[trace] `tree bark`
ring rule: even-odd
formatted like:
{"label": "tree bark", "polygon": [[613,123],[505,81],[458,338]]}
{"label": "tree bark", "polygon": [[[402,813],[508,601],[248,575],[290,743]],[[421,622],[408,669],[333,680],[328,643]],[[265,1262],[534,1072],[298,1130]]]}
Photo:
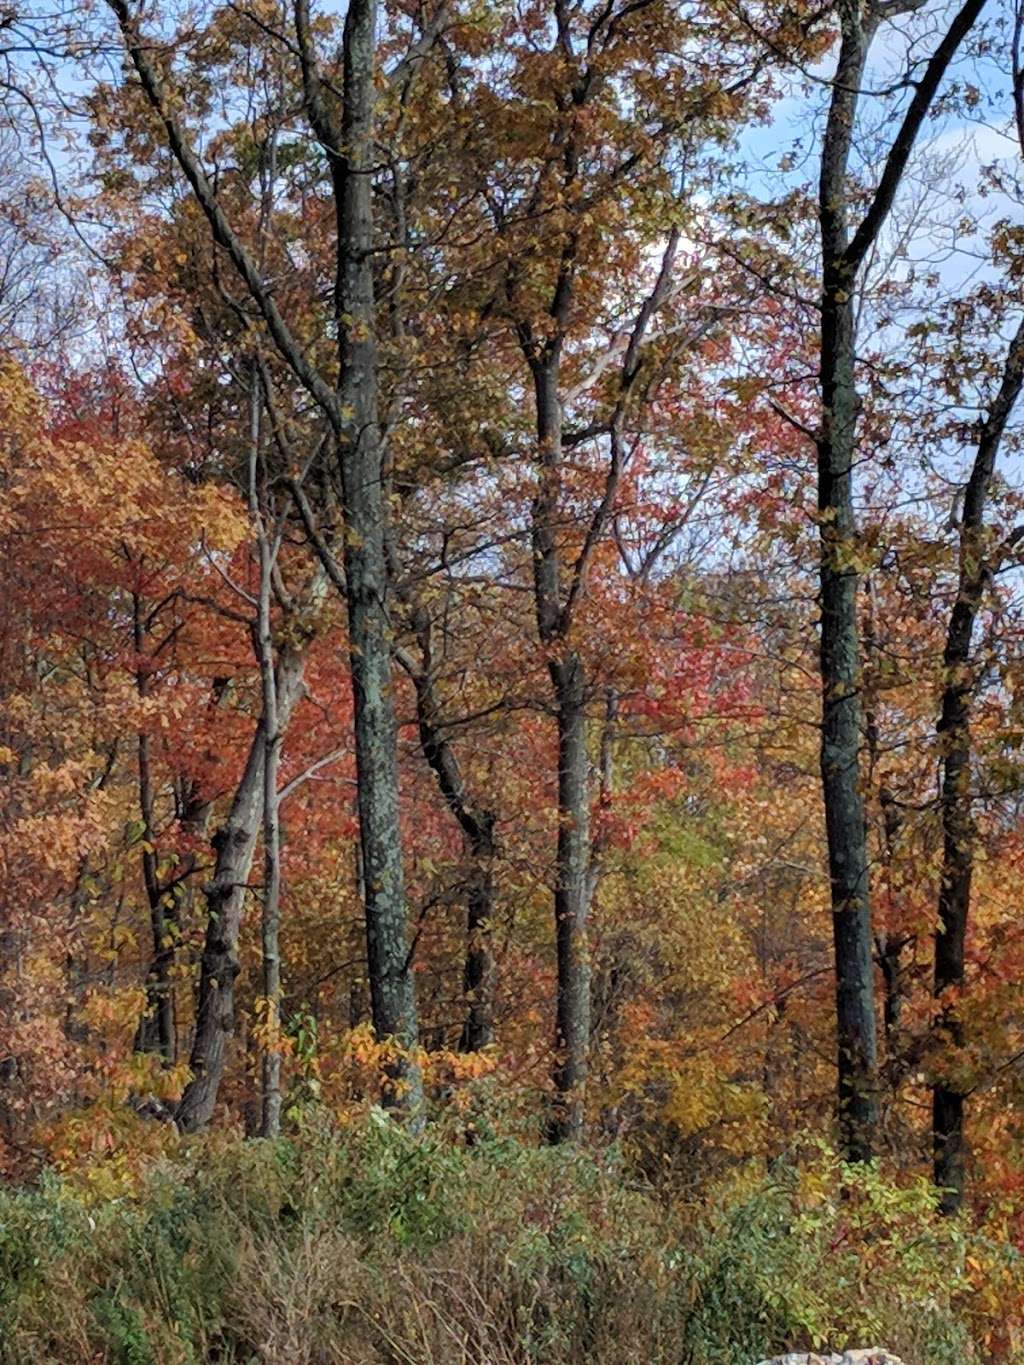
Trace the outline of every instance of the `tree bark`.
{"label": "tree bark", "polygon": [[[281,979],[280,934],[281,857],[278,782],[283,734],[279,716],[272,656],[262,651],[265,661],[260,664],[263,675],[264,702],[263,842],[264,850],[264,886],[261,931],[263,973],[263,996],[266,1013],[262,1057],[262,1102],[261,1137],[279,1137],[281,1109]],[[265,638],[269,641],[269,627]]]}
{"label": "tree bark", "polygon": [[877,1052],[866,826],[860,779],[860,752],[862,723],[860,643],[856,610],[859,549],[853,497],[853,470],[856,458],[858,408],[854,298],[863,263],[889,215],[921,127],[952,58],[983,8],[984,0],[968,0],[952,20],[923,71],[885,159],[876,189],[855,231],[849,229],[849,206],[855,189],[849,162],[868,52],[881,19],[899,13],[891,7],[840,0],[841,41],[822,150],[818,202],[822,265],[820,362],[821,420],[816,436],[820,557],[820,668],[822,684],[821,776],[826,820],[836,976],[837,1063],[837,1105],[841,1148],[851,1161],[871,1158],[877,1127]]}
{"label": "tree bark", "polygon": [[[415,990],[409,946],[400,832],[396,725],[390,675],[391,645],[385,601],[387,583],[382,530],[387,509],[381,480],[382,456],[378,412],[372,251],[373,245],[372,192],[376,0],[351,0],[345,20],[341,127],[328,110],[329,93],[320,79],[314,55],[308,0],[295,0],[294,16],[307,116],[326,153],[333,186],[337,228],[335,302],[339,371],[338,384],[330,383],[292,333],[249,250],[223,211],[214,187],[187,138],[127,0],[108,0],[146,95],[217,242],[224,249],[253,300],[282,359],[327,417],[335,438],[346,526],[345,558],[361,845],[365,868],[367,949],[374,1025],[378,1038],[397,1044],[388,1102],[414,1119],[422,1109],[422,1082],[415,1052],[418,1036]],[[212,973],[230,967],[231,937],[228,933],[208,964]]]}
{"label": "tree bark", "polygon": [[432,631],[428,613],[405,594],[401,594],[409,613],[409,621],[418,643],[418,660],[405,649],[396,649],[396,656],[414,684],[420,748],[464,837],[468,859],[466,937],[463,977],[466,1014],[459,1042],[460,1051],[473,1052],[488,1046],[493,1040],[494,989],[496,972],[492,944],[492,929],[494,905],[495,812],[474,803],[455,750],[447,738],[441,706],[435,689]]}
{"label": "tree bark", "polygon": [[493,1026],[495,967],[492,947],[494,834],[495,816],[492,810],[476,807],[470,798],[459,762],[446,737],[430,671],[430,644],[421,640],[424,664],[413,672],[421,747],[447,803],[463,832],[469,857],[466,923],[466,945],[463,976],[466,1014],[459,1045],[463,1052],[482,1050],[493,1042]]}
{"label": "tree bark", "polygon": [[[208,913],[197,1000],[195,1033],[190,1058],[191,1078],[179,1103],[175,1116],[182,1131],[195,1131],[206,1126],[212,1117],[234,1027],[235,980],[239,972],[238,941],[246,891],[262,817],[267,726],[265,716],[261,716],[250,745],[246,764],[226,821],[211,840],[216,854],[213,878],[204,890]],[[305,650],[287,647],[280,651],[277,669],[278,732],[283,732],[302,693]]]}
{"label": "tree bark", "polygon": [[591,993],[591,969],[588,936],[590,851],[589,810],[590,803],[585,674],[581,660],[571,651],[550,667],[557,703],[558,756],[558,837],[554,904],[558,977],[556,1020],[555,1104],[548,1131],[553,1141],[576,1140],[582,1136],[585,1117],[584,1103],[589,1060]]}
{"label": "tree bark", "polygon": [[877,1123],[876,1075],[877,1055],[865,811],[860,785],[861,685],[857,603],[858,573],[852,471],[855,454],[858,405],[855,374],[854,268],[848,261],[848,166],[858,95],[874,24],[863,20],[859,0],[842,5],[842,40],[823,148],[819,193],[822,265],[820,377],[823,415],[817,443],[820,546],[820,667],[822,686],[821,778],[826,821],[835,961],[839,1128],[842,1149],[849,1159],[869,1159]]}
{"label": "tree bark", "polygon": [[554,695],[558,746],[557,808],[558,827],[553,905],[557,969],[554,1098],[548,1129],[551,1141],[577,1140],[583,1133],[590,1030],[590,960],[588,940],[589,808],[590,803],[586,713],[588,694],[584,664],[566,638],[569,621],[563,601],[559,555],[554,528],[558,512],[562,438],[562,410],[559,389],[560,342],[556,339],[529,354],[534,382],[540,481],[533,508],[532,533],[535,608],[540,641],[550,655],[548,670]]}
{"label": "tree bark", "polygon": [[418,1043],[417,1005],[409,942],[400,825],[397,738],[391,670],[392,642],[386,604],[388,581],[384,536],[387,513],[379,419],[375,305],[372,260],[373,238],[372,194],[376,0],[351,0],[345,18],[341,136],[344,158],[334,157],[338,263],[336,306],[340,382],[338,392],[342,421],[338,450],[346,531],[344,560],[348,610],[360,834],[364,868],[367,947],[372,1012],[377,1037],[395,1044],[387,1101],[417,1123],[422,1106],[422,1079],[415,1053]]}
{"label": "tree bark", "polygon": [[279,812],[279,775],[283,733],[279,711],[272,614],[273,582],[280,543],[281,523],[270,517],[260,495],[261,387],[258,364],[254,360],[250,397],[250,443],[249,488],[250,514],[256,531],[259,560],[259,583],[254,641],[260,669],[263,730],[262,815],[264,877],[261,925],[262,975],[264,1017],[261,1044],[261,1137],[276,1138],[280,1133],[281,1099],[281,981],[280,936],[281,848]]}
{"label": "tree bark", "polygon": [[[977,618],[997,559],[986,539],[985,514],[1003,432],[1024,385],[1024,325],[1022,321],[1007,353],[999,391],[981,427],[974,462],[966,489],[960,530],[957,596],[951,612],[943,658],[944,686],[937,732],[942,744],[940,805],[943,835],[943,856],[938,902],[938,926],[935,938],[933,991],[942,1007],[936,1023],[937,1037],[959,1050],[966,1041],[955,998],[965,985],[965,954],[976,841],[971,790],[971,712],[977,680],[972,663],[972,644]],[[936,1186],[941,1190],[940,1207],[949,1214],[962,1205],[965,1182],[964,1118],[966,1097],[962,1083],[946,1077],[934,1083],[932,1095],[933,1173]]]}
{"label": "tree bark", "polygon": [[[174,1003],[171,980],[175,931],[173,904],[160,882],[155,844],[155,803],[149,735],[140,729],[137,736],[137,762],[139,805],[142,827],[142,872],[150,919],[152,952],[145,982],[145,1007],[137,1029],[134,1046],[137,1052],[158,1054],[166,1066],[172,1064],[175,1056]],[[133,646],[136,656],[136,688],[140,700],[145,701],[150,692],[150,679],[143,666],[145,631],[140,597],[133,593]]]}

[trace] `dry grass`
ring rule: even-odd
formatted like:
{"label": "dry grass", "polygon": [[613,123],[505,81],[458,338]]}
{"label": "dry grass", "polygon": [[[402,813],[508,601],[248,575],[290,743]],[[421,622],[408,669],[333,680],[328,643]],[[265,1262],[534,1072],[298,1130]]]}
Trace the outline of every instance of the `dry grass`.
{"label": "dry grass", "polygon": [[[88,1186],[49,1181],[39,1190],[0,1194],[0,1361],[7,1365],[577,1365],[741,1365],[823,1337],[837,1344],[884,1340],[918,1365],[962,1365],[973,1356],[961,1319],[958,1234],[932,1218],[926,1198],[875,1181],[861,1192],[864,1239],[835,1254],[835,1218],[851,1219],[849,1198],[834,1215],[826,1200],[809,1217],[797,1173],[702,1210],[674,1208],[610,1158],[496,1140],[468,1148],[436,1134],[418,1142],[385,1122],[373,1120],[339,1134],[328,1125],[293,1143],[194,1142],[174,1160],[159,1162],[121,1196],[97,1198]],[[865,1255],[871,1257],[871,1279],[856,1289]]]}

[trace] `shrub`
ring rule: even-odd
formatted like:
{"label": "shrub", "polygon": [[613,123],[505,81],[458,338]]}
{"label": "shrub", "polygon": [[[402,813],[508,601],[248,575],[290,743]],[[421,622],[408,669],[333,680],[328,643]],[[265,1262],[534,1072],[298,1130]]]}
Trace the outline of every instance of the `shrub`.
{"label": "shrub", "polygon": [[753,1361],[788,1350],[884,1344],[916,1365],[962,1365],[976,1358],[967,1332],[964,1310],[970,1287],[966,1271],[967,1239],[962,1224],[937,1215],[935,1192],[924,1178],[897,1185],[885,1180],[876,1165],[847,1166],[823,1147],[816,1159],[800,1167],[779,1164],[745,1199],[719,1202],[700,1226],[696,1278],[697,1300],[687,1328],[692,1358],[704,1365],[731,1365],[735,1361]]}
{"label": "shrub", "polygon": [[175,1155],[152,1163],[118,1196],[98,1198],[89,1179],[46,1177],[35,1190],[0,1193],[0,1357],[10,1365],[110,1362],[114,1365],[550,1365],[585,1360],[596,1365],[745,1365],[789,1346],[884,1342],[918,1365],[960,1365],[973,1357],[965,1329],[970,1247],[959,1225],[938,1219],[925,1185],[892,1186],[873,1168],[850,1171],[825,1151],[799,1168],[780,1168],[741,1193],[725,1192],[701,1209],[675,1207],[642,1184],[616,1154],[553,1149],[487,1135],[469,1145],[441,1129],[415,1140],[379,1113],[343,1127],[313,1116],[294,1140],[225,1143],[221,1137],[181,1143]]}

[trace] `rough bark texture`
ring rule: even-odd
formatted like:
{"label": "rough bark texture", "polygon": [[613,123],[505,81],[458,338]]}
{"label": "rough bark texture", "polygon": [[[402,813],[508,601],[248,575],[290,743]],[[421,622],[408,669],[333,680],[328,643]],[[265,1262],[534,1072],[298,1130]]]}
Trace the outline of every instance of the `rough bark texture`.
{"label": "rough bark texture", "polygon": [[344,556],[350,638],[360,833],[364,867],[368,967],[374,1025],[378,1038],[394,1040],[399,1050],[393,1069],[390,1103],[413,1116],[422,1107],[422,1079],[413,1052],[418,1043],[417,1011],[409,943],[400,829],[397,745],[391,670],[392,642],[386,606],[387,574],[384,533],[387,510],[384,496],[378,402],[373,261],[372,191],[376,0],[351,0],[345,19],[341,145],[346,153],[337,173],[338,269],[336,306],[339,340],[339,398],[343,424],[338,446],[346,531]]}
{"label": "rough bark texture", "polygon": [[[345,19],[342,115],[339,128],[328,110],[328,94],[317,72],[307,0],[296,0],[294,14],[307,115],[329,161],[337,219],[337,265],[335,315],[338,328],[339,381],[332,385],[313,364],[287,324],[254,259],[225,214],[213,186],[173,110],[171,99],[126,0],[108,0],[145,94],[161,122],[168,145],[188,181],[216,242],[224,249],[256,306],[281,357],[327,417],[336,441],[346,523],[345,562],[355,720],[360,835],[365,869],[367,946],[374,1025],[379,1037],[396,1041],[402,1054],[394,1067],[391,1103],[415,1115],[421,1110],[422,1082],[412,1051],[418,1042],[415,992],[408,944],[399,816],[396,732],[390,673],[390,642],[385,602],[386,579],[383,534],[386,506],[381,479],[372,258],[372,192],[376,6],[373,0],[352,0]],[[204,954],[206,987],[200,1002],[203,1042],[196,1059],[203,1075],[223,1062],[216,1055],[227,1035],[209,1023],[210,1015],[224,1013],[216,998],[232,972],[232,921],[237,935],[237,914],[231,905],[214,904],[216,921],[226,926]],[[226,841],[237,848],[231,857],[251,862],[248,832],[239,835],[229,820]],[[183,1121],[213,1107],[195,1091],[183,1099]],[[247,788],[259,785],[259,773],[247,771]],[[227,886],[214,900],[231,899]],[[191,1088],[207,1085],[198,1073]]]}
{"label": "rough bark texture", "polygon": [[919,131],[953,56],[983,8],[984,0],[969,0],[954,17],[925,66],[886,157],[874,193],[856,229],[851,234],[848,209],[855,187],[850,172],[850,156],[868,52],[881,18],[896,11],[845,0],[840,4],[841,42],[822,151],[818,202],[822,261],[820,372],[822,408],[817,444],[821,627],[822,731],[820,761],[827,834],[835,951],[839,1130],[842,1149],[850,1159],[870,1158],[877,1126],[877,1054],[866,828],[860,781],[861,709],[860,648],[856,607],[859,570],[853,487],[858,411],[854,298],[862,266],[891,210]]}
{"label": "rough bark texture", "polygon": [[[1024,382],[1024,326],[1022,322],[1008,350],[999,391],[982,425],[972,471],[966,488],[960,532],[957,596],[950,617],[943,659],[945,681],[937,730],[943,745],[940,805],[943,831],[943,854],[934,955],[934,994],[939,1001],[965,984],[965,952],[974,862],[975,835],[971,791],[971,710],[976,682],[972,659],[972,642],[977,620],[998,554],[987,541],[985,525],[986,508],[1002,436]],[[954,1213],[962,1203],[965,1178],[964,1120],[965,1093],[953,1080],[941,1079],[933,1086],[933,1167],[935,1183],[942,1191],[941,1208]],[[958,1049],[965,1039],[956,1006],[947,999],[936,1026],[940,1039]]]}
{"label": "rough bark texture", "polygon": [[564,659],[550,665],[557,701],[558,751],[558,808],[559,822],[554,903],[558,981],[556,1017],[556,1064],[554,1073],[556,1103],[549,1128],[554,1140],[575,1139],[582,1135],[589,1054],[591,1000],[591,970],[588,938],[590,849],[589,822],[590,801],[585,678],[581,661],[571,650]]}
{"label": "rough bark texture", "polygon": [[569,623],[563,604],[559,553],[554,528],[558,514],[560,471],[562,456],[562,411],[559,390],[560,347],[557,341],[543,346],[532,358],[539,460],[539,486],[533,509],[532,532],[535,607],[540,641],[551,653],[549,671],[554,696],[558,744],[558,828],[554,896],[557,979],[554,1085],[556,1094],[548,1132],[553,1141],[573,1140],[582,1135],[590,1034],[590,959],[588,943],[589,805],[589,761],[586,730],[587,687],[583,663],[567,641]]}
{"label": "rough bark texture", "polygon": [[494,834],[495,814],[473,802],[455,751],[447,738],[442,714],[434,683],[430,621],[424,610],[413,606],[409,615],[419,643],[419,662],[401,650],[398,654],[413,682],[416,695],[418,732],[422,751],[444,798],[464,835],[468,856],[467,929],[463,984],[466,1002],[466,1015],[459,1043],[461,1051],[478,1051],[493,1042],[493,1023],[495,966],[492,947]]}
{"label": "rough bark texture", "polygon": [[249,481],[250,514],[257,532],[259,567],[258,613],[254,631],[254,642],[260,670],[264,756],[262,778],[262,824],[264,867],[261,931],[263,1007],[265,1011],[261,1044],[261,1137],[279,1137],[281,1109],[281,1061],[280,1038],[281,993],[280,926],[281,858],[279,776],[283,734],[278,702],[278,682],[275,665],[276,650],[272,619],[273,580],[280,542],[279,526],[272,526],[261,503],[259,486],[261,433],[260,384],[258,367],[254,362],[250,400],[251,443]]}
{"label": "rough bark texture", "polygon": [[[280,911],[281,864],[278,782],[283,734],[278,710],[272,651],[261,648],[261,670],[263,674],[264,722],[263,818],[264,884],[261,935],[266,1036],[263,1043],[261,1136],[276,1137],[280,1133],[281,1086],[280,1016],[281,1012]],[[269,642],[269,622],[264,640]]]}
{"label": "rough bark texture", "polygon": [[877,1056],[865,814],[860,785],[859,757],[862,725],[859,638],[857,616],[857,544],[852,481],[858,404],[855,377],[854,269],[848,261],[847,172],[858,95],[871,36],[857,3],[842,6],[843,36],[823,149],[819,193],[819,212],[823,259],[821,307],[821,369],[822,421],[817,443],[820,541],[820,666],[822,682],[822,728],[820,764],[826,821],[835,955],[839,1124],[843,1149],[853,1159],[869,1158],[877,1119],[876,1080]]}
{"label": "rough bark texture", "polygon": [[[196,1028],[189,1061],[192,1077],[183,1094],[175,1116],[183,1131],[195,1131],[207,1125],[212,1117],[234,1027],[235,980],[239,972],[238,939],[247,886],[263,812],[266,725],[262,716],[251,743],[246,764],[227,818],[212,840],[216,856],[213,878],[204,890],[208,915],[196,1007]],[[302,692],[305,651],[284,648],[279,656],[277,674],[278,729],[283,731]]]}

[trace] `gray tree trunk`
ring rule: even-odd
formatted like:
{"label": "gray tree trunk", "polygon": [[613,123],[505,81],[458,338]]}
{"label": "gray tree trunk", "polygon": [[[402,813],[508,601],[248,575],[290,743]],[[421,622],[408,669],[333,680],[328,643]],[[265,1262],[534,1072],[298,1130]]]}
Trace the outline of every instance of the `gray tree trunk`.
{"label": "gray tree trunk", "polygon": [[860,653],[857,613],[858,543],[853,500],[853,477],[858,409],[855,369],[854,269],[848,261],[848,167],[857,103],[875,21],[864,17],[858,0],[842,5],[842,40],[823,148],[819,192],[822,265],[820,377],[823,413],[818,440],[818,504],[820,535],[820,667],[822,683],[822,726],[820,765],[827,834],[835,961],[839,1128],[842,1148],[850,1159],[870,1158],[877,1120],[877,1052],[865,811],[860,784],[860,751],[862,732]]}
{"label": "gray tree trunk", "polygon": [[590,1030],[590,959],[588,941],[590,847],[589,835],[590,769],[587,742],[587,681],[582,660],[568,644],[559,554],[555,536],[562,456],[562,411],[559,389],[560,344],[547,344],[530,362],[534,380],[540,482],[533,509],[532,530],[535,608],[541,644],[554,653],[548,666],[555,702],[558,749],[557,815],[558,821],[554,897],[557,982],[554,1083],[555,1094],[548,1134],[553,1141],[577,1140],[583,1133]]}
{"label": "gray tree trunk", "polygon": [[376,0],[350,0],[345,22],[341,143],[345,154],[335,172],[338,243],[337,316],[340,382],[338,392],[342,422],[338,450],[346,531],[344,557],[353,686],[357,790],[364,875],[367,948],[372,1012],[377,1037],[397,1044],[388,1102],[415,1119],[422,1107],[422,1080],[415,1052],[418,1045],[418,1018],[409,942],[400,825],[397,741],[391,669],[392,641],[386,603],[388,580],[385,546],[386,501],[384,495],[378,401],[376,324],[372,260],[373,238],[372,195],[374,88],[376,65]]}
{"label": "gray tree trunk", "polygon": [[[1024,325],[1022,321],[1007,352],[1000,389],[981,427],[972,471],[965,492],[960,534],[957,596],[950,616],[943,660],[945,682],[937,731],[943,745],[940,804],[943,834],[943,859],[938,901],[938,931],[935,937],[933,990],[938,1001],[965,985],[965,951],[974,864],[975,834],[971,788],[971,712],[977,680],[972,663],[972,640],[985,592],[998,561],[998,550],[986,542],[985,513],[1003,433],[1024,384]],[[933,1173],[943,1211],[956,1212],[962,1204],[965,1184],[964,1118],[966,1097],[960,1084],[942,1078],[932,1088]],[[966,1041],[957,1008],[947,997],[937,1022],[938,1037],[958,1048]]]}
{"label": "gray tree trunk", "polygon": [[[235,981],[239,971],[238,940],[246,891],[263,813],[267,723],[262,715],[250,745],[245,767],[226,821],[211,840],[216,854],[213,877],[204,890],[208,914],[197,999],[195,1033],[190,1056],[191,1077],[176,1110],[176,1119],[183,1131],[195,1131],[207,1125],[212,1118],[234,1028]],[[277,672],[278,731],[283,732],[302,693],[305,650],[284,647],[279,654]]]}
{"label": "gray tree trunk", "polygon": [[868,53],[883,14],[896,12],[850,0],[840,0],[841,42],[822,150],[818,202],[822,263],[820,364],[821,420],[816,436],[820,557],[822,728],[820,763],[827,833],[836,975],[837,1099],[841,1148],[850,1160],[870,1158],[878,1124],[877,1052],[866,827],[860,775],[862,717],[860,644],[856,605],[860,571],[853,494],[853,469],[858,451],[855,298],[864,260],[889,215],[921,127],[952,58],[983,8],[984,0],[968,0],[952,20],[920,76],[884,162],[875,191],[855,231],[850,231],[849,214],[857,183],[850,173],[850,157]]}
{"label": "gray tree trunk", "polygon": [[[149,103],[159,116],[169,148],[182,169],[217,242],[223,248],[257,308],[280,357],[327,417],[335,437],[346,526],[345,562],[354,707],[360,837],[365,871],[367,952],[374,1026],[379,1038],[396,1042],[400,1053],[393,1068],[390,1103],[413,1117],[422,1111],[422,1080],[415,1056],[418,1034],[414,981],[408,941],[399,811],[397,740],[390,670],[391,643],[385,601],[387,582],[383,534],[387,506],[382,487],[382,453],[377,411],[377,380],[372,252],[373,244],[372,194],[376,0],[351,0],[345,20],[341,127],[328,110],[333,95],[319,78],[307,0],[295,0],[294,16],[307,116],[327,156],[333,184],[337,225],[335,319],[338,329],[339,380],[333,385],[311,360],[287,324],[252,255],[223,210],[214,187],[187,137],[128,0],[108,0]],[[219,944],[210,944],[204,1012],[207,1017],[231,961],[231,933],[225,931]],[[195,1096],[184,1109],[186,1118],[208,1106]],[[214,1058],[203,1047],[197,1060],[205,1071]],[[223,1034],[219,1028],[204,1029],[209,1047]],[[241,836],[240,853],[248,846],[248,834]]]}
{"label": "gray tree trunk", "polygon": [[556,1141],[577,1139],[582,1135],[585,1115],[584,1103],[589,1059],[591,997],[591,968],[588,938],[590,851],[589,818],[590,791],[584,666],[572,651],[550,668],[557,700],[558,754],[558,837],[554,905],[558,978],[556,1024],[555,1106],[550,1125],[550,1135]]}

